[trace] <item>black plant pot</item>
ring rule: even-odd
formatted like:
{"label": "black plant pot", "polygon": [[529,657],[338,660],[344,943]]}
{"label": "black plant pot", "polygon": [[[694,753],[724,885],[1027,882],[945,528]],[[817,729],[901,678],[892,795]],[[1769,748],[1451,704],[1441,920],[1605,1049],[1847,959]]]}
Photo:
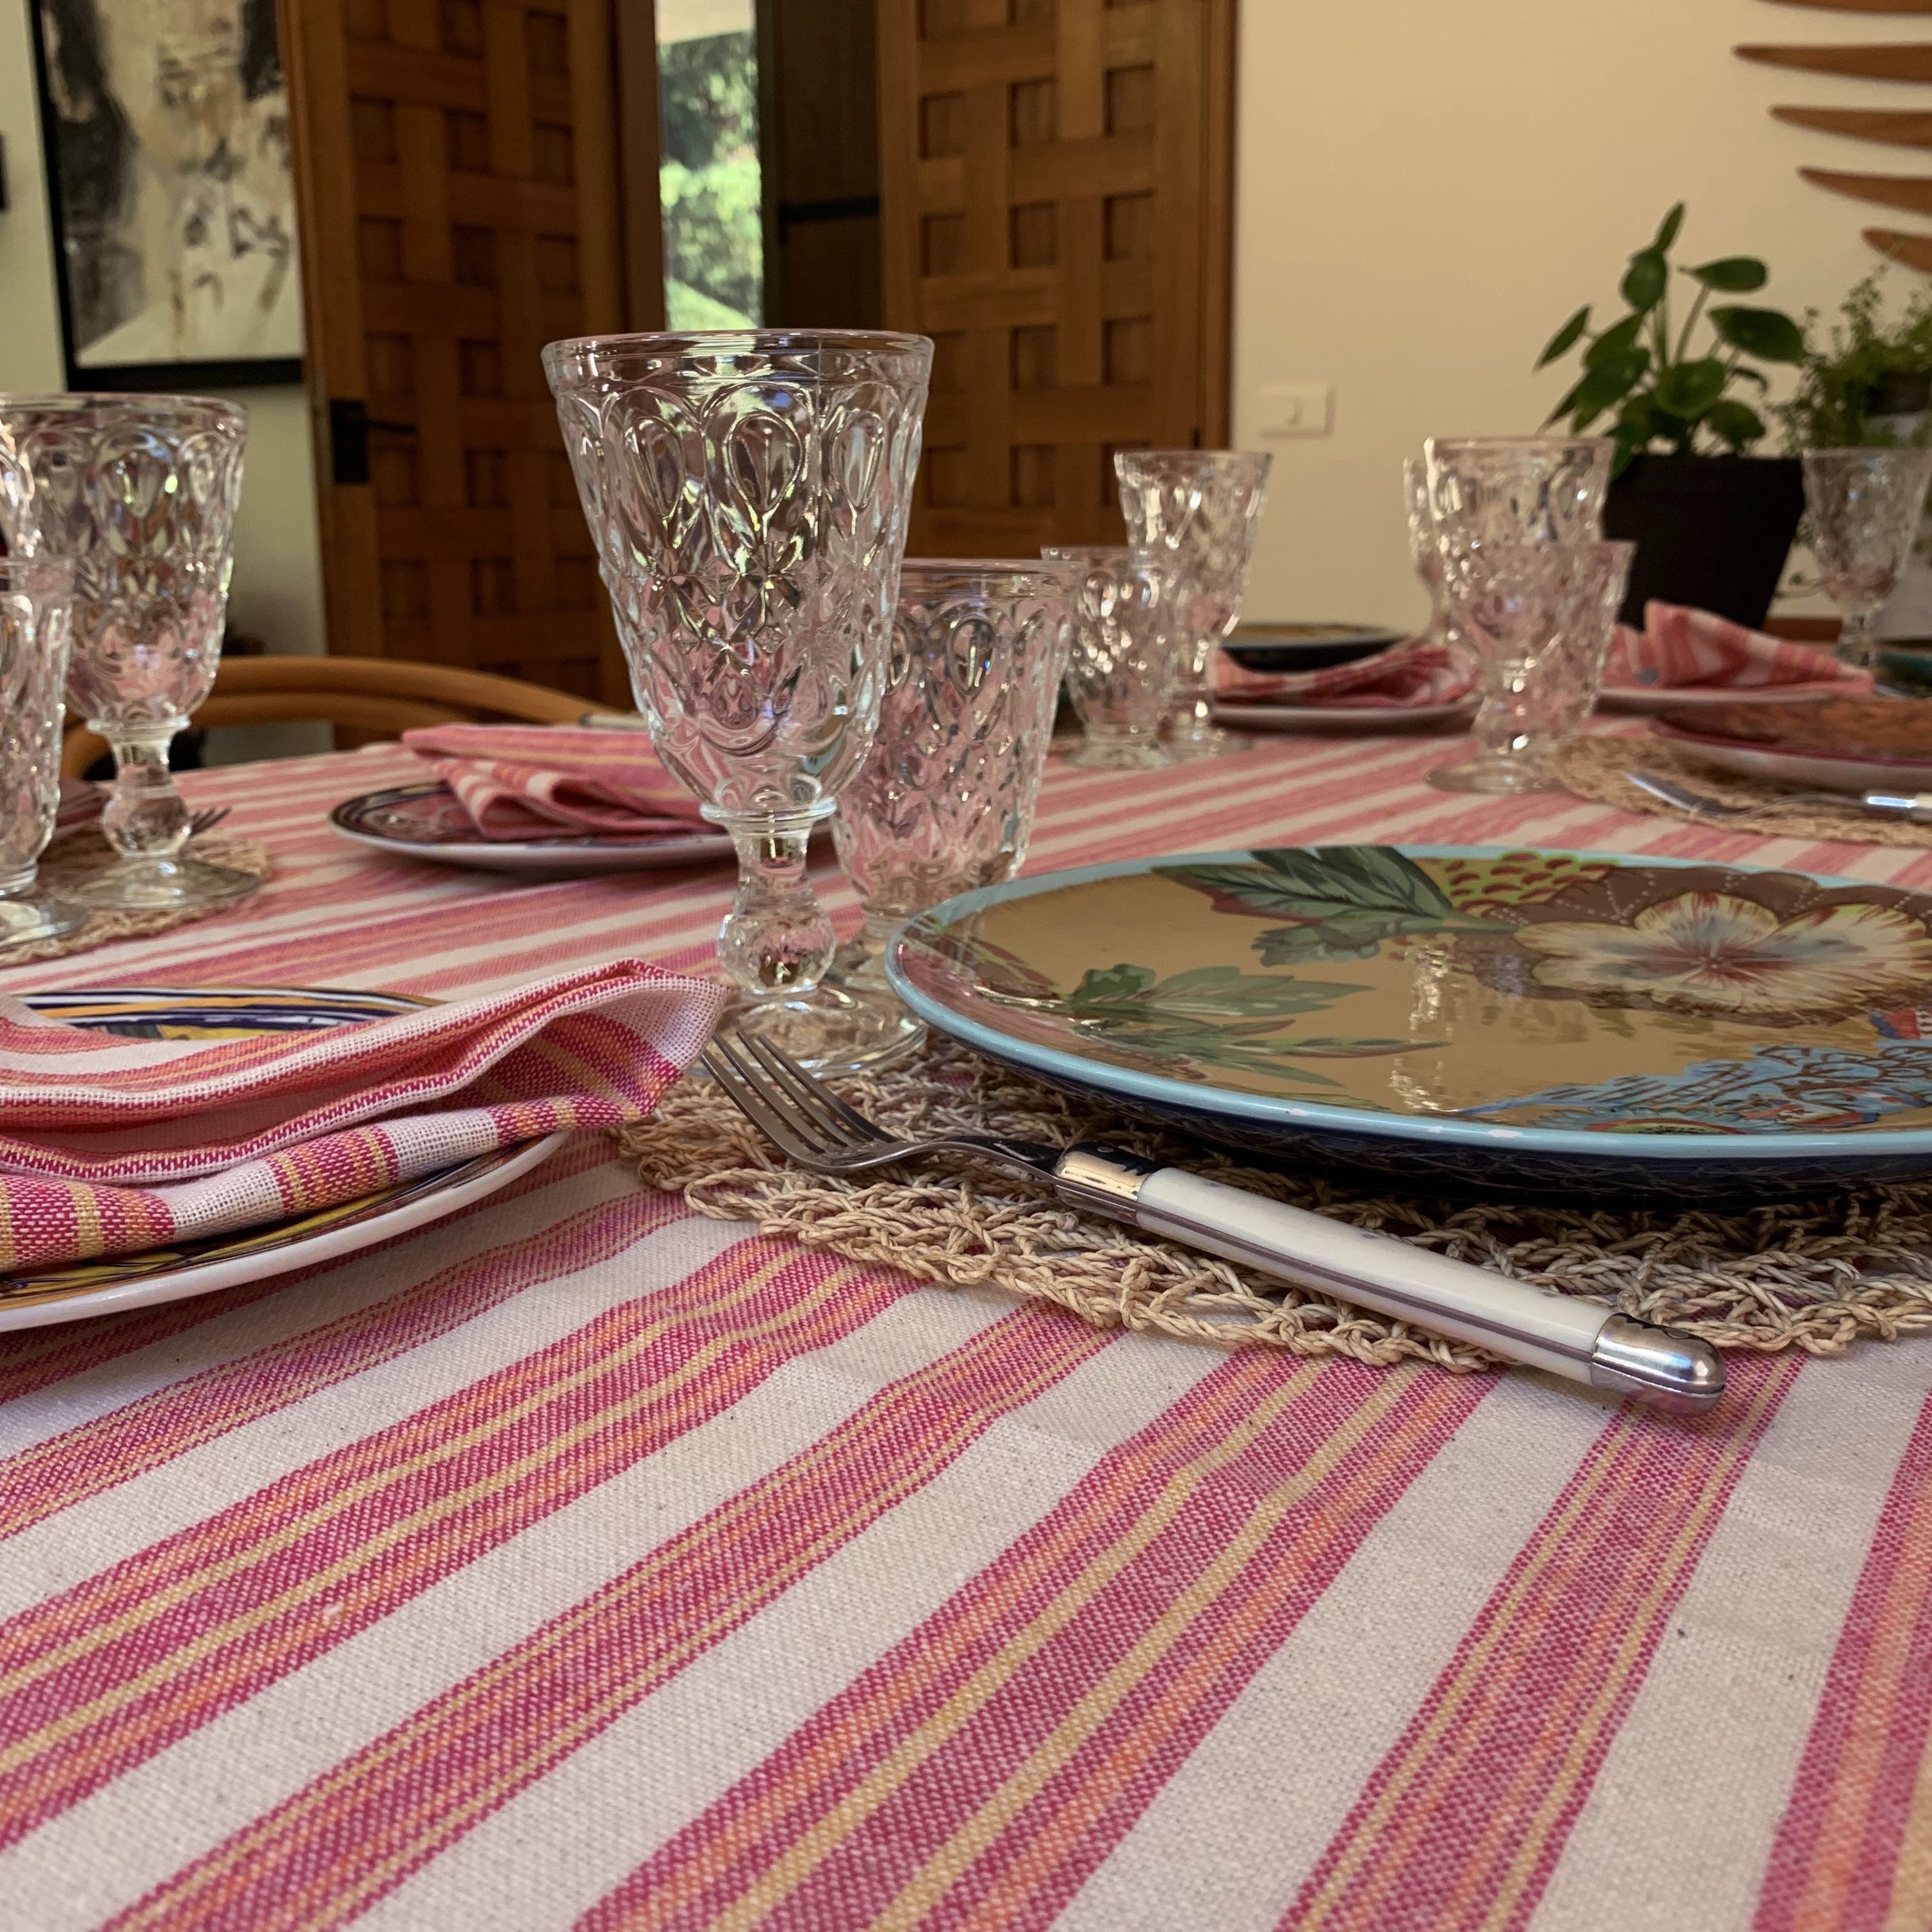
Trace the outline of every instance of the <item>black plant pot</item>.
{"label": "black plant pot", "polygon": [[1646,454],[1635,458],[1610,488],[1604,516],[1604,535],[1637,545],[1622,620],[1640,628],[1646,602],[1655,599],[1710,611],[1753,628],[1762,626],[1773,599],[1804,506],[1802,468],[1798,459]]}

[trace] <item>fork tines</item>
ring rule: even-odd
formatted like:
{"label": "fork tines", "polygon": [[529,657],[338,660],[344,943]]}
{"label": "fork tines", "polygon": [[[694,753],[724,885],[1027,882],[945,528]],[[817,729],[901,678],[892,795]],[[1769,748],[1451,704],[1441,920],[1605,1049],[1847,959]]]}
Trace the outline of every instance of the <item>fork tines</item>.
{"label": "fork tines", "polygon": [[703,1064],[742,1113],[784,1154],[802,1166],[821,1168],[838,1166],[848,1158],[890,1138],[832,1094],[779,1048],[734,1025],[718,1030],[702,1056]]}

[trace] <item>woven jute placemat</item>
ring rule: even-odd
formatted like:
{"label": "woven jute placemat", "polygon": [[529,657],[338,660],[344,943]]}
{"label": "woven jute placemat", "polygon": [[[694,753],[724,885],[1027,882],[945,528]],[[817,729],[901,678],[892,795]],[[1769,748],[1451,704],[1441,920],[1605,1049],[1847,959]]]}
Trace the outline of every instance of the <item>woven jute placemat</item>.
{"label": "woven jute placemat", "polygon": [[[82,926],[61,938],[0,950],[0,968],[68,956],[121,940],[150,937],[229,909],[241,902],[232,900],[181,911],[136,912],[95,911]],[[76,830],[48,848],[39,865],[37,884],[56,896],[63,884],[74,884],[112,864],[116,856],[97,826]],[[192,841],[194,857],[248,874],[261,881],[272,875],[273,866],[267,848],[257,839],[208,832]]]}
{"label": "woven jute placemat", "polygon": [[[910,1136],[950,1130],[1010,1136],[1054,1144],[1097,1138],[1552,1289],[1604,1302],[1633,1316],[1682,1328],[1725,1349],[1837,1354],[1863,1338],[1893,1340],[1932,1325],[1932,1188],[1877,1187],[1726,1213],[1481,1202],[1390,1191],[1388,1184],[1262,1169],[1041,1084],[937,1039],[913,1058],[839,1090],[889,1131]],[[1420,1358],[1461,1370],[1491,1366],[1486,1354],[1066,1207],[1048,1186],[979,1165],[938,1161],[856,1180],[809,1174],[782,1161],[712,1083],[691,1079],[675,1087],[652,1117],[619,1137],[647,1186],[680,1194],[697,1210],[946,1286],[987,1285],[1069,1308],[1088,1322],[1228,1343],[1266,1343],[1305,1356],[1343,1355],[1377,1367]]]}
{"label": "woven jute placemat", "polygon": [[1685,823],[1714,824],[1721,822],[1708,817],[1694,819],[1630,784],[1630,772],[1647,770],[1681,782],[1696,791],[1727,805],[1765,807],[1736,826],[1756,836],[1785,836],[1905,847],[1932,847],[1932,826],[1864,813],[1849,798],[1845,805],[1782,802],[1783,788],[1711,770],[1662,737],[1591,735],[1574,736],[1556,748],[1552,760],[1556,775],[1568,790],[1587,800]]}

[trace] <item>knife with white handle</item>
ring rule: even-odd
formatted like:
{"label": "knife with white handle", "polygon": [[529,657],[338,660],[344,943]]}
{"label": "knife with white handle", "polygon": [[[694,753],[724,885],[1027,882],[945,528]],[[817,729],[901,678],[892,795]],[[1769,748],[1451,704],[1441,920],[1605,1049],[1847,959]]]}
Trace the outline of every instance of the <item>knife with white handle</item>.
{"label": "knife with white handle", "polygon": [[1114,1149],[1088,1144],[1068,1148],[1053,1168],[1057,1186],[1069,1203],[1532,1366],[1681,1416],[1707,1413],[1723,1395],[1726,1379],[1722,1360],[1707,1343],[1676,1330],[1634,1320],[1594,1303],[1539,1290],[1493,1272]]}

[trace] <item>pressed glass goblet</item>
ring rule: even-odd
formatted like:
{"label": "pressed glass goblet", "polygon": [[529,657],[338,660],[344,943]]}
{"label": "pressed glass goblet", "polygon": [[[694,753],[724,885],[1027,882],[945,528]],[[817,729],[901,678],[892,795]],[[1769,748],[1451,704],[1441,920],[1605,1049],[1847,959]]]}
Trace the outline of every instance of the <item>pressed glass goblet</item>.
{"label": "pressed glass goblet", "polygon": [[1066,683],[1084,731],[1083,742],[1066,760],[1077,766],[1102,769],[1160,769],[1174,762],[1160,742],[1160,729],[1169,710],[1179,670],[1178,655],[1164,597],[1164,554],[1145,549],[1112,545],[1046,548],[1042,558],[1071,571],[1070,603],[1071,643]]}
{"label": "pressed glass goblet", "polygon": [[1572,544],[1599,538],[1615,446],[1609,439],[1573,437],[1430,438],[1425,445],[1428,494],[1438,538],[1459,550],[1489,544]]}
{"label": "pressed glass goblet", "polygon": [[0,398],[0,421],[29,482],[23,494],[0,490],[0,517],[11,551],[66,560],[75,569],[68,703],[112,748],[116,778],[100,826],[118,862],[66,895],[92,908],[165,910],[217,903],[254,890],[254,875],[185,857],[190,815],[168,770],[168,746],[210,691],[218,667],[232,562],[232,524],[241,484],[247,418],[240,409],[214,400],[169,395],[79,394]]}
{"label": "pressed glass goblet", "polygon": [[1404,460],[1403,474],[1411,562],[1431,598],[1431,617],[1425,636],[1432,642],[1448,644],[1452,638],[1444,583],[1444,565],[1429,488],[1426,461],[1412,457]]}
{"label": "pressed glass goblet", "polygon": [[1177,638],[1179,675],[1168,733],[1170,750],[1176,758],[1198,758],[1244,748],[1246,743],[1214,724],[1209,671],[1213,654],[1238,621],[1271,460],[1267,454],[1186,450],[1122,452],[1114,459],[1122,509],[1133,544],[1166,554],[1171,572],[1165,591]]}
{"label": "pressed glass goblet", "polygon": [[1845,662],[1870,668],[1876,658],[1872,622],[1894,589],[1918,528],[1932,482],[1932,448],[1880,447],[1809,452],[1803,458],[1808,529],[1825,590],[1844,608],[1838,653]]}
{"label": "pressed glass goblet", "polygon": [[35,892],[38,861],[53,833],[59,800],[64,687],[69,653],[74,570],[64,560],[0,558],[0,948],[59,937],[85,922],[86,910]]}
{"label": "pressed glass goblet", "polygon": [[719,930],[719,961],[738,993],[739,1020],[814,1066],[842,1003],[816,994],[836,949],[836,934],[806,875],[807,842],[865,760],[877,724],[932,351],[926,338],[880,333],[771,331],[597,337],[550,344],[544,364],[641,712],[664,764],[733,836],[740,864],[737,892]]}
{"label": "pressed glass goblet", "polygon": [[899,924],[945,898],[1011,878],[1022,862],[1032,828],[1069,643],[1072,571],[1059,562],[906,561],[894,622],[892,656],[877,737],[869,757],[842,798],[832,826],[839,857],[865,910],[860,936],[840,952],[835,983],[854,1003],[835,1065],[874,1065],[914,1046],[926,1031],[892,994],[884,971],[884,947]]}
{"label": "pressed glass goblet", "polygon": [[1429,773],[1430,784],[1452,792],[1510,794],[1562,789],[1546,767],[1544,755],[1570,707],[1565,654],[1574,650],[1586,656],[1597,635],[1592,614],[1614,586],[1618,593],[1606,607],[1612,617],[1628,570],[1630,547],[1622,544],[1486,544],[1457,552],[1444,541],[1445,585],[1457,634],[1478,660],[1482,702],[1472,728],[1478,752],[1474,760]]}

